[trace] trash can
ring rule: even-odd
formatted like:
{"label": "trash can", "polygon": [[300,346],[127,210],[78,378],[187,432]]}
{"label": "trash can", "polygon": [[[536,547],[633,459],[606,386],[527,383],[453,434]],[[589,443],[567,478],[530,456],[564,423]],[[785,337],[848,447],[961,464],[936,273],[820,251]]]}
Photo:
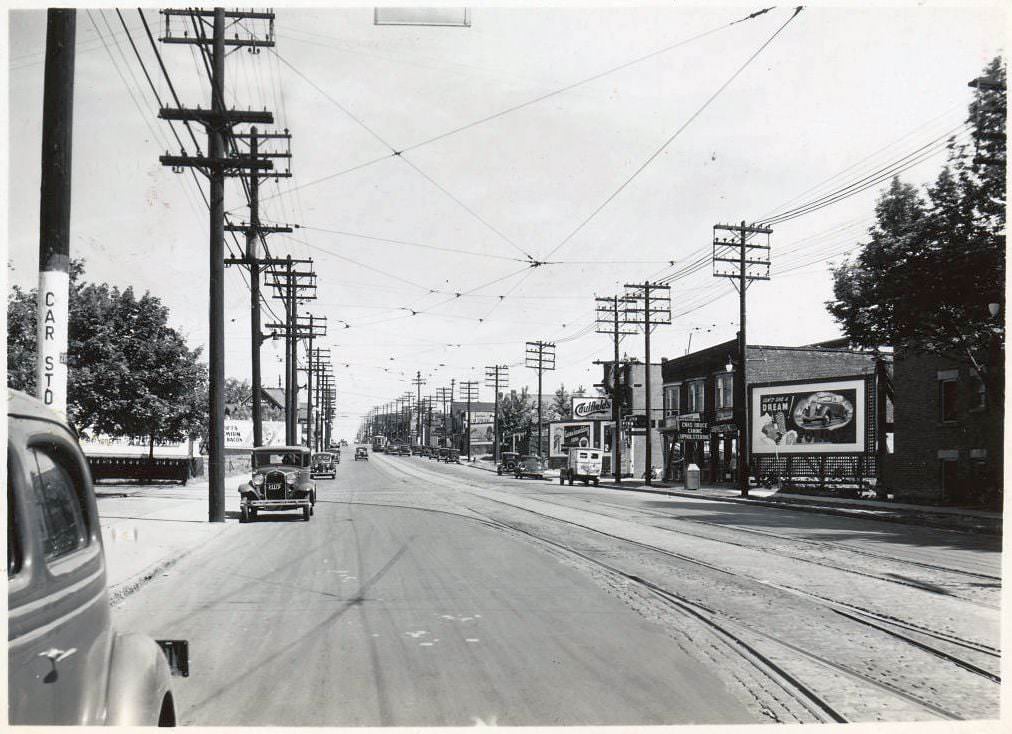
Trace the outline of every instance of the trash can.
{"label": "trash can", "polygon": [[700,470],[698,465],[694,464],[689,464],[685,471],[685,490],[698,490],[700,486]]}

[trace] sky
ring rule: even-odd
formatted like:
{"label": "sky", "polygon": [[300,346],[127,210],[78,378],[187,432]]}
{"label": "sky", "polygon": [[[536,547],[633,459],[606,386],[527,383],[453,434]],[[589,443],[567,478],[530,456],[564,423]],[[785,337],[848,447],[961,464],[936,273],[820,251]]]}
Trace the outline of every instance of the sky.
{"label": "sky", "polygon": [[[736,291],[707,264],[714,224],[762,220],[899,164],[902,179],[921,186],[933,180],[946,159],[942,142],[949,133],[964,137],[968,84],[1005,45],[1006,18],[1000,5],[828,6],[777,9],[733,25],[759,7],[471,7],[468,28],[375,26],[372,8],[276,9],[275,47],[255,56],[240,48],[226,58],[226,98],[230,107],[273,110],[276,126],[292,131],[292,178],[262,183],[261,220],[301,225],[292,235],[269,235],[271,254],[314,259],[319,297],[299,310],[328,318],[328,333],[316,346],[330,346],[339,397],[335,436],[352,438],[363,413],[410,390],[417,370],[426,381],[423,396],[462,380],[484,380],[485,365],[510,364],[510,387],[536,386],[536,373],[523,367],[524,341],[542,339],[557,343],[557,370],[544,378],[545,392],[601,380],[593,360],[611,358],[610,339],[593,331],[595,297],[622,293],[625,284],[668,276],[698,260],[703,266],[672,281],[672,323],[653,332],[650,354],[656,360],[735,338],[738,308]],[[136,9],[113,10],[78,11],[71,254],[86,260],[86,278],[150,292],[162,299],[191,345],[205,347],[207,337],[208,217],[196,180],[159,165],[158,155],[179,148],[129,43],[133,39],[162,101],[171,98]],[[885,182],[773,227],[771,278],[748,289],[749,343],[799,345],[841,336],[823,304],[832,297],[830,266],[858,250]],[[30,288],[37,282],[42,80],[46,14],[25,8],[8,13],[8,283]],[[232,267],[225,273],[226,376],[249,378],[249,293],[243,273]],[[208,81],[191,46],[157,44],[182,104],[209,106]],[[267,340],[262,352],[265,385],[276,385],[283,372],[281,345]],[[230,181],[225,206],[236,223],[249,216],[242,189]],[[643,336],[628,336],[621,351],[642,358]],[[157,38],[163,29],[156,7],[143,11]]]}

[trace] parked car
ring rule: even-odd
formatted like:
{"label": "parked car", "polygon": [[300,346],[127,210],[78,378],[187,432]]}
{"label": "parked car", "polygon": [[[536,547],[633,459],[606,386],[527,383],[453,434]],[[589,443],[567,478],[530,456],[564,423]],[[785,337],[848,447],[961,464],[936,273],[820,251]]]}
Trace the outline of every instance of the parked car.
{"label": "parked car", "polygon": [[367,448],[363,446],[360,446],[355,448],[354,460],[365,459],[363,460],[368,460],[368,453]]}
{"label": "parked car", "polygon": [[496,470],[498,475],[502,475],[505,473],[510,473],[514,472],[516,465],[520,458],[519,453],[507,452],[503,452],[500,456],[500,460]]}
{"label": "parked car", "polygon": [[428,459],[434,459],[439,460],[439,447],[429,447],[427,455]]}
{"label": "parked car", "polygon": [[460,455],[458,450],[451,448],[442,448],[440,451],[440,461],[447,463],[460,463],[459,460]]}
{"label": "parked car", "polygon": [[560,484],[564,484],[567,479],[570,486],[574,484],[574,480],[581,480],[585,486],[592,482],[596,486],[598,485],[602,469],[602,453],[600,449],[596,449],[581,447],[574,447],[569,449],[567,463],[560,471]]}
{"label": "parked car", "polygon": [[332,454],[328,452],[320,452],[312,454],[311,462],[311,478],[323,477],[336,478],[336,464],[339,460]]}
{"label": "parked car", "polygon": [[316,499],[316,486],[312,479],[309,448],[301,446],[285,446],[281,447],[261,447],[253,449],[251,463],[253,473],[250,482],[238,488],[241,496],[240,522],[256,521],[259,511],[271,511],[301,509],[304,521],[308,521],[313,513]]}
{"label": "parked car", "polygon": [[[188,676],[187,644],[182,640],[158,642],[144,635],[118,632],[112,626],[106,586],[106,567],[95,495],[88,466],[76,437],[63,418],[37,400],[17,391],[8,391],[7,527],[8,541],[8,718],[11,725],[90,725],[173,726],[176,722],[176,703],[170,677],[173,671]],[[174,667],[167,660],[170,653],[174,656]]]}
{"label": "parked car", "polygon": [[521,479],[528,477],[543,479],[547,467],[545,462],[541,457],[534,455],[525,455],[520,457],[515,466],[514,474],[517,479]]}
{"label": "parked car", "polygon": [[409,444],[400,444],[397,449],[397,454],[403,456],[411,456],[411,451]]}

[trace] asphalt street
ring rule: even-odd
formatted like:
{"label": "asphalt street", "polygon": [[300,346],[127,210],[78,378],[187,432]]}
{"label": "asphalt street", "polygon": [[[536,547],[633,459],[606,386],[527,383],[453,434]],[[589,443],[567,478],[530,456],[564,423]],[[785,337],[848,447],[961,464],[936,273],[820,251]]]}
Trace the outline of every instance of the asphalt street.
{"label": "asphalt street", "polygon": [[[119,627],[191,642],[191,677],[177,681],[181,723],[207,725],[599,725],[963,719],[997,716],[998,602],[1000,591],[1000,538],[783,510],[500,477],[465,466],[443,465],[418,457],[370,456],[370,461],[353,461],[347,451],[336,480],[319,480],[317,512],[308,524],[295,513],[278,513],[216,537],[121,601],[114,612]],[[116,512],[146,508],[144,497],[116,499]]]}

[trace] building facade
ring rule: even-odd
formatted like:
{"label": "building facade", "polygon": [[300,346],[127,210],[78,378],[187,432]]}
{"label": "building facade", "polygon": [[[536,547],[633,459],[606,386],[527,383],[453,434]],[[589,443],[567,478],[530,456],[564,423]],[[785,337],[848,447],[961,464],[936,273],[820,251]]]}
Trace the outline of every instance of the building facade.
{"label": "building facade", "polygon": [[[662,436],[660,432],[663,422],[663,380],[661,363],[650,364],[651,417],[647,416],[646,385],[647,365],[636,360],[623,360],[616,373],[613,362],[603,362],[603,385],[608,396],[617,401],[623,421],[622,432],[622,475],[643,478],[647,469],[647,428],[649,419],[651,446],[651,463],[660,477],[664,457]],[[599,442],[592,445],[605,450],[604,474],[611,474],[613,432],[614,420],[596,420],[597,432],[600,437]]]}
{"label": "building facade", "polygon": [[[738,368],[737,340],[732,340],[697,352],[663,362],[662,436],[665,480],[681,481],[686,467],[692,463],[700,468],[702,481],[709,483],[735,483],[737,478],[738,427],[746,417],[753,418],[752,413],[734,403],[734,382]],[[883,396],[878,389],[879,375],[886,369],[884,357],[875,353],[821,345],[792,347],[749,345],[747,349],[747,389],[755,386],[789,382],[818,384],[822,381],[840,378],[868,378],[869,387],[862,398],[871,407],[869,435],[870,456],[867,462],[862,459],[860,470],[869,478],[877,474],[877,457],[885,448],[887,410],[879,401]],[[763,459],[751,462],[753,474],[771,461]],[[782,475],[786,467],[778,466],[776,470]],[[823,459],[821,471],[826,471]]]}
{"label": "building facade", "polygon": [[896,398],[896,429],[894,451],[883,466],[883,484],[899,499],[933,503],[1000,505],[1003,470],[1003,438],[1004,396],[1001,379],[994,380],[991,395],[976,368],[962,360],[915,352],[897,348],[894,360],[894,387]]}

